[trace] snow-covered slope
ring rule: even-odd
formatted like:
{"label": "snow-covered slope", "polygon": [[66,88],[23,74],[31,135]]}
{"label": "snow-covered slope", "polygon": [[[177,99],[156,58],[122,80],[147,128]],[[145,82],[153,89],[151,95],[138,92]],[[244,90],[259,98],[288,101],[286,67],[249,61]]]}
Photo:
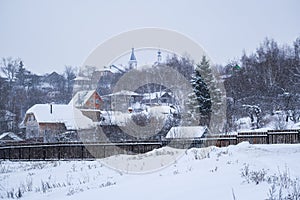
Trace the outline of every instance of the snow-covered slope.
{"label": "snow-covered slope", "polygon": [[[74,199],[78,200],[95,199],[141,199],[145,200],[156,199],[250,199],[267,199],[272,197],[286,196],[300,193],[299,179],[300,173],[300,144],[288,145],[251,145],[246,142],[241,144],[224,148],[211,147],[201,149],[179,150],[167,147],[140,155],[120,155],[96,161],[64,161],[42,162],[16,162],[2,161],[0,171],[0,194],[2,198],[21,196],[22,199]],[[107,166],[108,163],[122,163],[121,165],[132,165],[130,169],[135,173],[129,173],[125,170],[121,171],[115,170]],[[161,163],[156,170],[147,171],[147,164]],[[165,163],[166,157],[173,158],[172,162]]]}

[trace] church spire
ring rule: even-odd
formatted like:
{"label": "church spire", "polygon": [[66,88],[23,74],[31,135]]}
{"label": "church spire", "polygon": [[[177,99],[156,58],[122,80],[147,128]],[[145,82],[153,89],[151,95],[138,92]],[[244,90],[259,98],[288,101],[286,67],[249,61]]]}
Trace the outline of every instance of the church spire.
{"label": "church spire", "polygon": [[157,53],[157,63],[160,64],[162,59],[160,48]]}
{"label": "church spire", "polygon": [[129,67],[129,69],[132,69],[137,67],[137,62],[136,58],[134,54],[134,48],[132,48],[132,49],[129,62],[128,61]]}

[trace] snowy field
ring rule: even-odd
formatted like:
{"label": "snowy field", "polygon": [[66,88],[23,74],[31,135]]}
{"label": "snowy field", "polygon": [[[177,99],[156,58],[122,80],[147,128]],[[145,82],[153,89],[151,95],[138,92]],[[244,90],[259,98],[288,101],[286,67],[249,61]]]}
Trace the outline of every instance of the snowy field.
{"label": "snowy field", "polygon": [[[145,200],[160,199],[227,199],[231,200],[260,199],[289,199],[300,199],[300,189],[300,144],[264,145],[251,145],[247,143],[242,143],[238,145],[222,148],[212,147],[200,149],[178,150],[167,147],[140,155],[120,155],[93,161],[63,161],[41,162],[16,162],[2,161],[0,169],[0,198],[16,198],[32,200],[39,199],[74,199],[78,200],[95,199],[141,199]],[[122,171],[113,169],[108,164],[115,167],[121,166]]]}

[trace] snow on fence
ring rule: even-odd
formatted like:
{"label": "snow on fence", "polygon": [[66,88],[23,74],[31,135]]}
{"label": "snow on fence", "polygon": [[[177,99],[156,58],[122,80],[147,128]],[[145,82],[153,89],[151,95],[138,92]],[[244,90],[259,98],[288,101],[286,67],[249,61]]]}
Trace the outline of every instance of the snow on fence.
{"label": "snow on fence", "polygon": [[224,147],[230,145],[234,145],[244,141],[247,141],[252,144],[280,144],[284,143],[289,144],[300,143],[300,130],[271,130],[266,132],[241,132],[235,135],[215,135],[213,134],[198,138],[180,139],[167,139],[160,141],[131,141],[116,143],[46,143],[24,144],[20,143],[12,144],[8,144],[0,146],[0,160],[80,160],[88,160],[106,157],[119,154],[135,154],[144,153],[160,147],[167,146],[175,148],[190,148],[195,147],[199,148],[203,147],[212,146]]}
{"label": "snow on fence", "polygon": [[237,138],[237,143],[244,142],[242,141],[247,141],[252,144],[285,144],[283,143],[289,144],[300,143],[299,134],[300,130],[269,130],[266,132],[246,132],[238,133]]}

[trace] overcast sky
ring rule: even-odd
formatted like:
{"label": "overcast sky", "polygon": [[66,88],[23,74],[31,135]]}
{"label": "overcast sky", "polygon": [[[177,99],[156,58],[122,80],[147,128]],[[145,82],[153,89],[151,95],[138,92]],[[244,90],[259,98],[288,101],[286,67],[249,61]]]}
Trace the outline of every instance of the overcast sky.
{"label": "overcast sky", "polygon": [[55,71],[62,72],[65,65],[80,66],[92,50],[104,41],[122,32],[145,27],[155,27],[171,29],[187,35],[202,46],[215,63],[225,64],[228,60],[239,58],[243,50],[250,54],[266,37],[273,38],[281,44],[291,44],[300,34],[300,1],[296,0],[220,0],[198,1],[154,0],[148,1],[136,0],[105,1],[79,0],[28,0],[24,1],[10,0],[0,0],[0,57],[20,57],[28,69],[39,74]]}

